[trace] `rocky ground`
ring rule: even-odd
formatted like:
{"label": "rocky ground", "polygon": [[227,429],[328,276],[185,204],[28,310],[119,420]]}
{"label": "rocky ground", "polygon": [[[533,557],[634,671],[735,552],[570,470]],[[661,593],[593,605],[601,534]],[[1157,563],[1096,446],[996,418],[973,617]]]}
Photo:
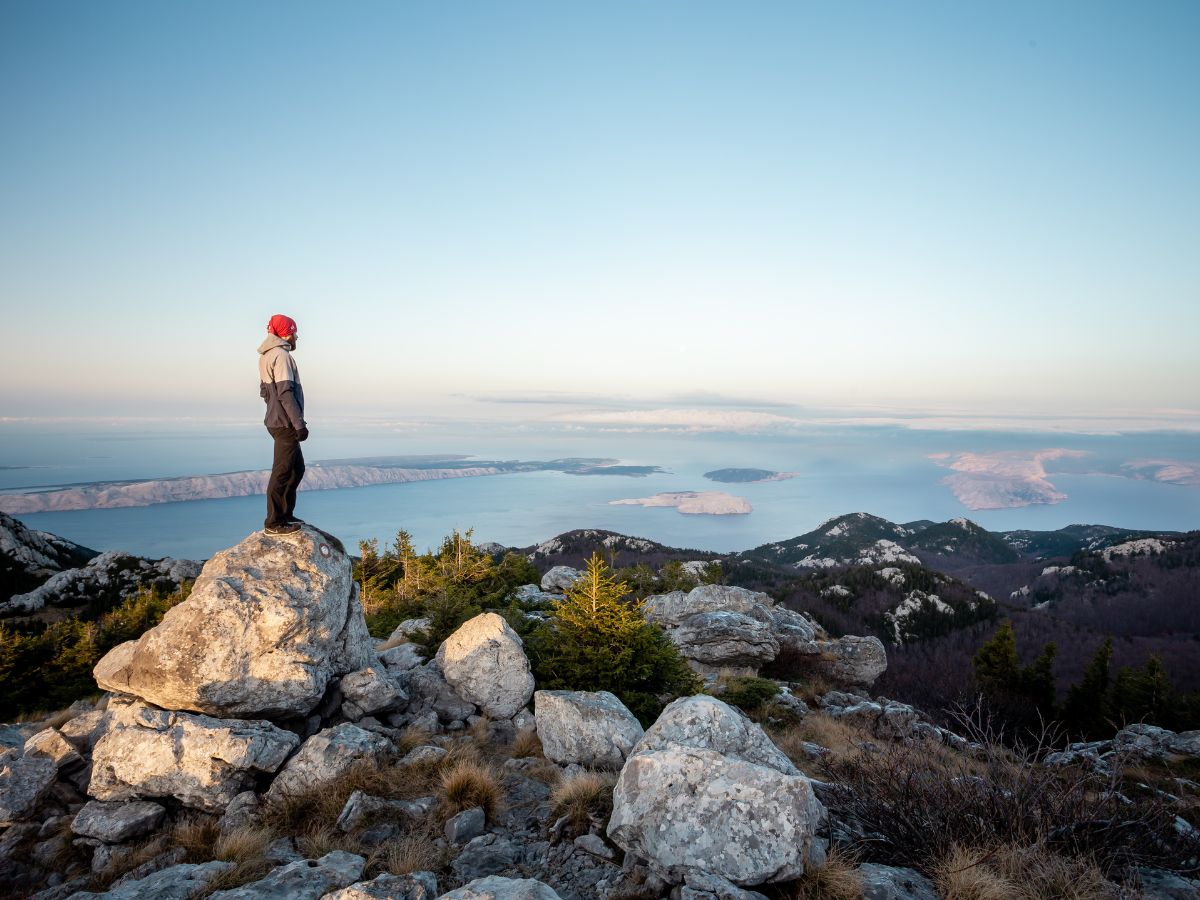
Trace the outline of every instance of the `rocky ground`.
{"label": "rocky ground", "polygon": [[[104,695],[41,721],[0,727],[0,884],[10,895],[35,897],[410,898],[450,897],[747,900],[763,897],[1192,897],[1200,887],[1185,874],[1200,863],[1196,785],[1177,773],[1200,770],[1200,734],[1129,728],[1105,745],[1080,745],[1042,763],[1011,756],[975,731],[961,734],[931,725],[912,707],[866,693],[888,660],[876,638],[831,638],[810,619],[750,590],[714,585],[647,598],[644,607],[707,682],[707,693],[674,700],[646,730],[612,693],[537,690],[520,639],[499,615],[486,612],[466,622],[427,660],[405,636],[420,625],[409,621],[378,647],[368,635],[347,555],[336,539],[308,526],[296,536],[255,535],[208,561],[190,596],[141,638],[113,649],[94,670]],[[1034,833],[1056,803],[1088,832],[979,848],[1026,816]],[[751,676],[785,654],[804,676],[780,686]],[[553,598],[577,573],[559,566],[522,596]],[[1125,845],[1121,867],[1083,863],[1072,846],[1108,851]],[[751,704],[747,688],[762,689],[770,698]],[[1117,787],[1114,772],[1135,774]]]}

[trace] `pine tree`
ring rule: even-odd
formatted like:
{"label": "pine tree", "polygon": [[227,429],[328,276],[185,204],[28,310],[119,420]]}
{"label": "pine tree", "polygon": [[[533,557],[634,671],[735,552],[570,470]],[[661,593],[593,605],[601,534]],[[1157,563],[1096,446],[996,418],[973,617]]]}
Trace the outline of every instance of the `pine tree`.
{"label": "pine tree", "polygon": [[1029,699],[1044,720],[1049,721],[1056,717],[1056,686],[1053,670],[1053,664],[1057,654],[1057,646],[1052,642],[1045,644],[1041,653],[1030,665],[1022,669],[1020,678],[1023,695]]}
{"label": "pine tree", "polygon": [[585,573],[566,591],[563,599],[553,605],[553,620],[533,633],[528,644],[539,686],[593,691],[608,690],[620,698],[643,722],[651,720],[661,708],[660,694],[675,695],[697,689],[696,679],[660,628],[645,621],[638,603],[628,602],[629,585],[616,579],[599,554],[594,553],[587,563]]}
{"label": "pine tree", "polygon": [[1006,619],[999,626],[993,637],[980,646],[974,657],[975,676],[986,697],[995,698],[1015,693],[1019,689],[1020,673],[1015,636],[1011,621]]}
{"label": "pine tree", "polygon": [[1112,638],[1106,638],[1084,671],[1080,681],[1069,688],[1063,712],[1064,720],[1070,734],[1090,741],[1111,735],[1112,731],[1109,697]]}

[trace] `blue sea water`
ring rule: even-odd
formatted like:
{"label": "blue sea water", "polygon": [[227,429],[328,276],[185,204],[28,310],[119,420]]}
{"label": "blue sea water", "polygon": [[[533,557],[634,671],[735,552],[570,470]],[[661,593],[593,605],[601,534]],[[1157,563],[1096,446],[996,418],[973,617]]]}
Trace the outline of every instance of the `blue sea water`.
{"label": "blue sea water", "polygon": [[[684,547],[721,551],[738,550],[804,533],[829,516],[863,510],[898,522],[965,515],[990,529],[1052,529],[1079,522],[1175,530],[1200,528],[1200,489],[1088,472],[1090,467],[1112,471],[1121,460],[1143,457],[1180,458],[1194,452],[1195,437],[1172,434],[1088,436],[923,431],[894,428],[823,428],[781,437],[716,434],[613,434],[449,425],[405,433],[348,427],[315,435],[304,448],[309,460],[422,453],[468,453],[484,459],[548,459],[566,456],[605,456],[633,464],[662,466],[667,472],[639,478],[537,472],[301,493],[297,513],[353,545],[365,537],[389,541],[400,527],[411,531],[418,547],[433,546],[452,528],[473,528],[476,539],[518,546],[533,544],[574,528],[604,528]],[[75,425],[20,427],[0,425],[0,489],[109,480],[153,478],[267,467],[271,443],[260,427],[199,425],[82,427]],[[142,555],[204,558],[262,526],[263,497],[244,497],[133,508],[40,513],[20,517],[32,527],[56,533],[98,550],[123,549]],[[1045,448],[1053,446],[1087,450],[1089,463],[1050,478],[1069,498],[1059,504],[969,512],[940,481],[948,473],[928,459],[931,453]],[[685,516],[672,509],[609,505],[612,500],[685,490],[722,490],[748,499],[755,510],[744,516]],[[753,467],[800,473],[787,481],[720,485],[702,478],[704,471],[724,467]]]}

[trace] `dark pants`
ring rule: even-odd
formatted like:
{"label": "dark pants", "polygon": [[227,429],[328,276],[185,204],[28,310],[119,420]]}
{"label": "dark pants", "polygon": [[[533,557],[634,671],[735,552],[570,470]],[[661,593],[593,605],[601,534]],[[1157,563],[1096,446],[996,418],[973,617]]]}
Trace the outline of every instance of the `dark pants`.
{"label": "dark pants", "polygon": [[305,464],[296,432],[293,428],[268,428],[274,440],[274,459],[267,491],[267,517],[264,524],[268,527],[282,525],[292,520],[295,509],[297,491],[305,471]]}

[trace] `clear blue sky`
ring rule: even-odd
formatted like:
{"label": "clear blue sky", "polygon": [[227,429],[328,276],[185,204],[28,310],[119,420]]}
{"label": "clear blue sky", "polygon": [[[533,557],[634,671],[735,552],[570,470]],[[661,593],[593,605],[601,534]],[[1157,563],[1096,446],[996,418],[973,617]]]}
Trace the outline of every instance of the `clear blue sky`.
{"label": "clear blue sky", "polygon": [[1200,3],[1053,3],[104,3],[7,0],[0,8],[0,415],[259,415],[254,352],[270,313],[288,312],[301,322],[299,361],[316,413],[423,414],[463,407],[462,396],[548,391],[627,395],[653,403],[700,392],[820,406],[862,404],[1032,411],[1195,409],[1200,377]]}

